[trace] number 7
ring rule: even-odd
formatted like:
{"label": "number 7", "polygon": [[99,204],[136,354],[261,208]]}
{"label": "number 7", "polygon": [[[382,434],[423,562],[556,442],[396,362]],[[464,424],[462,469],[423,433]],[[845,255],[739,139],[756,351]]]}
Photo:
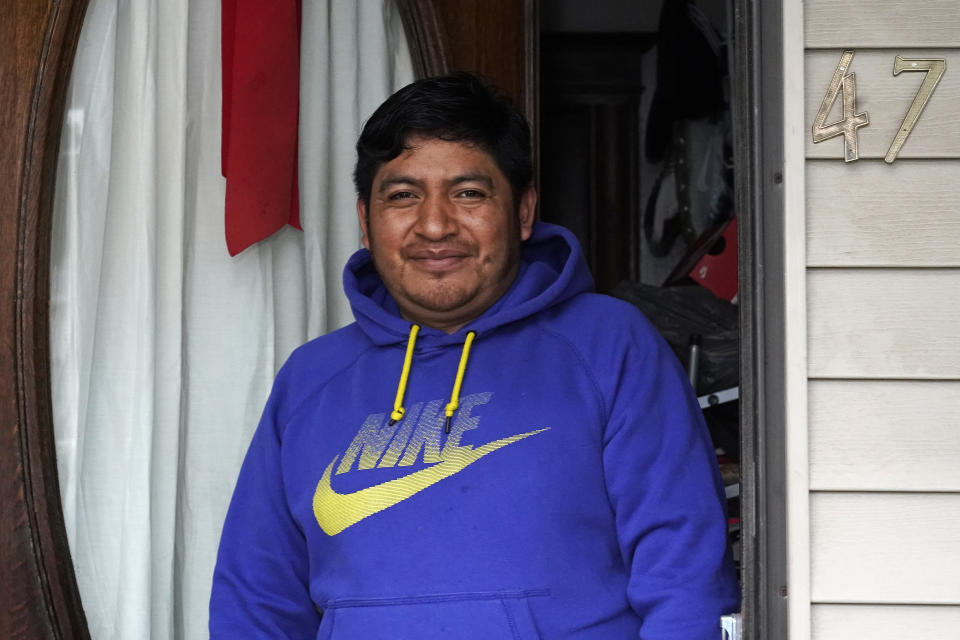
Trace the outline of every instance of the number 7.
{"label": "number 7", "polygon": [[898,75],[904,71],[923,71],[927,73],[912,103],[905,116],[901,125],[884,158],[887,163],[893,163],[907,138],[915,125],[946,69],[946,59],[905,59],[898,55],[895,59],[893,75]]}

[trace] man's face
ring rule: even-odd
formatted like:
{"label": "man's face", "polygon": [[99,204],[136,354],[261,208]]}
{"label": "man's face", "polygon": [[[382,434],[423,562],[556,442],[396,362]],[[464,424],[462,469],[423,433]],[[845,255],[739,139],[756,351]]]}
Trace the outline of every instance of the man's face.
{"label": "man's face", "polygon": [[357,203],[364,247],[370,249],[376,269],[406,319],[452,333],[480,315],[509,289],[518,269],[521,242],[531,236],[536,195],[532,187],[513,199],[509,182],[488,153],[468,143],[446,141],[433,138],[414,137],[407,141],[410,148],[380,167],[373,180],[368,211],[361,199]]}

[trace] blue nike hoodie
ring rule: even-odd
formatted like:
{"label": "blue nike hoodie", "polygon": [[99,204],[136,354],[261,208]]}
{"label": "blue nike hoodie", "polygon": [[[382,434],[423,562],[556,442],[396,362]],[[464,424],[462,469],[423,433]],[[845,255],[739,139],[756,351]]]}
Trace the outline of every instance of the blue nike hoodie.
{"label": "blue nike hoodie", "polygon": [[712,446],[696,402],[676,358],[644,317],[628,303],[590,293],[591,280],[574,237],[561,227],[538,223],[524,247],[520,272],[508,293],[472,323],[451,335],[425,327],[412,331],[376,274],[367,250],[358,251],[345,266],[344,283],[357,322],[299,347],[282,367],[244,462],[223,529],[209,608],[212,639],[421,640],[578,639],[717,640],[721,615],[738,609],[738,589],[727,550],[723,495]]}

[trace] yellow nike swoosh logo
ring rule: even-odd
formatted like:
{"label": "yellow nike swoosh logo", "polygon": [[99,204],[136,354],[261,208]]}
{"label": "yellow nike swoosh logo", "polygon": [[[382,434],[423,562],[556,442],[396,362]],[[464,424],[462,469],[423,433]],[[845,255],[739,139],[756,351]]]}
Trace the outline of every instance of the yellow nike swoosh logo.
{"label": "yellow nike swoosh logo", "polygon": [[438,482],[459,472],[485,455],[530,436],[546,431],[548,427],[492,441],[475,449],[464,446],[456,448],[442,461],[430,467],[393,480],[348,494],[340,494],[333,490],[331,483],[332,470],[339,454],[326,468],[317,486],[313,500],[313,509],[316,520],[326,534],[333,536],[363,519],[395,505]]}

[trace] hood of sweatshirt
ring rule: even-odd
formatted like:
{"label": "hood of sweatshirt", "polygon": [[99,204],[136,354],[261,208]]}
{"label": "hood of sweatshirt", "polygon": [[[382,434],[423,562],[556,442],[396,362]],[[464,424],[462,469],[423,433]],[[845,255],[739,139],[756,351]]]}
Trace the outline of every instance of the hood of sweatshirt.
{"label": "hood of sweatshirt", "polygon": [[[560,226],[539,222],[534,225],[532,236],[521,246],[521,261],[516,278],[506,293],[480,316],[451,335],[429,327],[422,327],[417,342],[417,349],[463,343],[468,332],[475,332],[479,337],[492,330],[535,314],[592,289],[593,283],[578,242],[571,232]],[[401,316],[398,307],[374,267],[369,250],[361,249],[352,256],[345,267],[343,278],[344,288],[359,327],[377,345],[388,345],[407,341],[412,323]]]}

